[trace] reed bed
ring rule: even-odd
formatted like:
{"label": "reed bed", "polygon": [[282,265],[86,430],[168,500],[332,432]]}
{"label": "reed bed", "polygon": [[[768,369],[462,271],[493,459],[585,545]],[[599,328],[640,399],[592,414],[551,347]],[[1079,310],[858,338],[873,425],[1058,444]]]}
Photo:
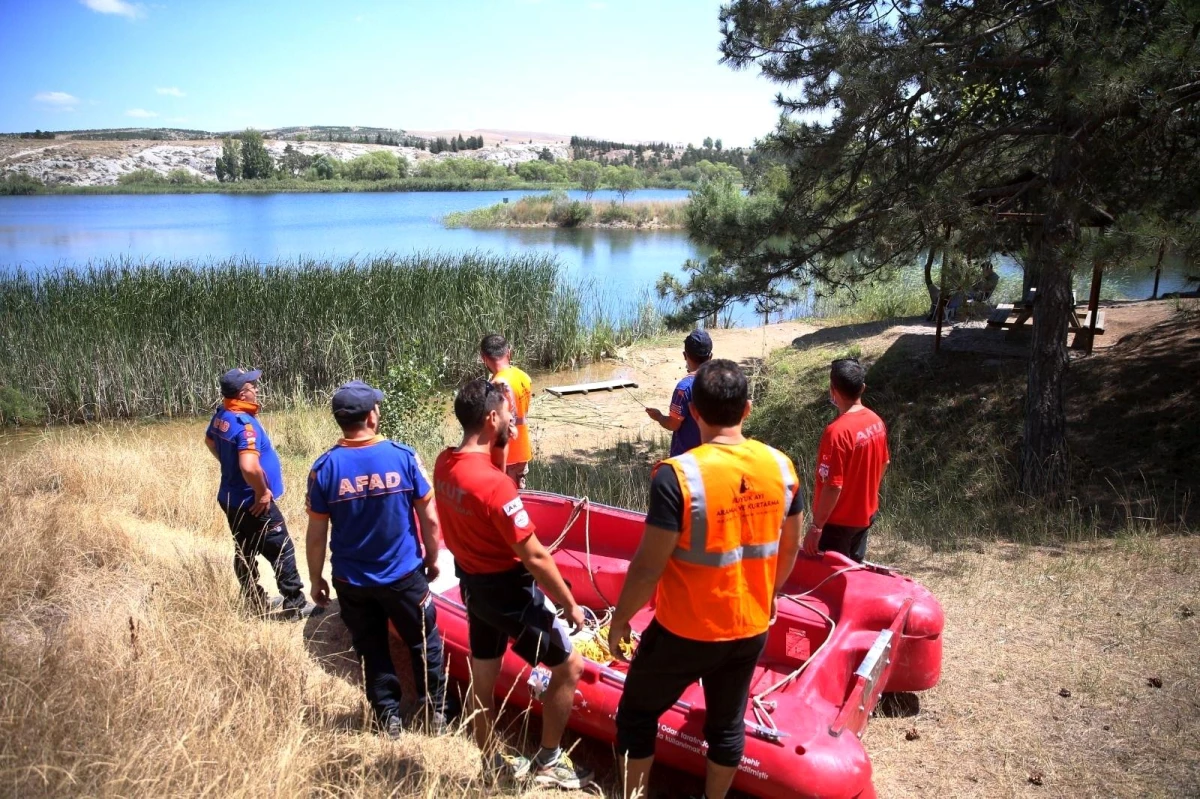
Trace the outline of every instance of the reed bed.
{"label": "reed bed", "polygon": [[563,191],[524,197],[513,203],[501,203],[476,210],[452,213],[443,220],[448,227],[488,228],[545,226],[568,227],[626,226],[681,229],[686,227],[686,201],[649,201],[625,203],[571,200]]}
{"label": "reed bed", "polygon": [[246,259],[208,262],[106,260],[83,267],[36,274],[11,272],[0,277],[0,386],[53,420],[85,420],[198,413],[210,408],[216,397],[216,376],[231,365],[252,365],[264,370],[264,383],[274,405],[308,401],[349,378],[384,375],[393,364],[411,360],[441,364],[450,383],[477,372],[477,346],[483,333],[500,330],[511,340],[521,362],[531,368],[554,368],[594,357],[655,330],[658,320],[644,309],[597,304],[586,287],[567,282],[555,258],[544,255],[501,257],[477,253],[386,255],[340,261],[309,259],[261,264]]}

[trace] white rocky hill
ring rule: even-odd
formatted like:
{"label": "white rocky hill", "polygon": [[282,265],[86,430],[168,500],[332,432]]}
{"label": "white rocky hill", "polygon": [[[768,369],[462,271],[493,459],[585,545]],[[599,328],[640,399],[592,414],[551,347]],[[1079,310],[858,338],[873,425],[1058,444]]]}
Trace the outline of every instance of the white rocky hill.
{"label": "white rocky hill", "polygon": [[[215,180],[215,162],[221,147],[220,140],[161,141],[143,140],[116,141],[1,139],[0,144],[0,177],[9,172],[23,172],[52,185],[100,186],[116,184],[120,176],[139,169],[152,169],[165,175],[169,170],[182,168],[207,180]],[[266,145],[273,157],[279,158],[288,144],[307,154],[328,154],[340,160],[347,160],[371,151],[384,150],[406,158],[412,164],[429,159],[466,158],[483,160],[507,166],[537,159],[543,148],[548,148],[556,160],[570,159],[570,147],[563,143],[522,143],[507,141],[490,144],[481,149],[434,155],[416,148],[354,143],[267,140]]]}

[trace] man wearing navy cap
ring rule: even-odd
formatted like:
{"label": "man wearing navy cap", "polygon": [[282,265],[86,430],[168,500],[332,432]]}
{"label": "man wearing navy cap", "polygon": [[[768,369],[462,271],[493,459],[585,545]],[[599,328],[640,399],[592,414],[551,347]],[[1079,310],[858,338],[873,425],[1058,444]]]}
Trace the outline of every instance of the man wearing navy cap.
{"label": "man wearing navy cap", "polygon": [[330,602],[329,586],[322,574],[327,542],[330,550],[333,582],[340,603],[341,617],[350,632],[355,650],[364,665],[366,693],[380,729],[393,738],[401,732],[401,686],[390,654],[388,631],[389,620],[409,648],[419,711],[429,729],[437,733],[444,729],[445,681],[442,643],[428,581],[438,579],[439,525],[431,487],[414,450],[379,434],[381,392],[359,380],[343,384],[332,396],[332,411],[344,437],[315,461],[309,477],[307,503],[309,517],[306,546],[313,600],[323,608]]}
{"label": "man wearing navy cap", "polygon": [[688,374],[677,384],[672,397],[669,414],[665,415],[657,408],[646,408],[647,415],[665,429],[672,432],[669,457],[675,457],[701,444],[699,428],[690,412],[694,374],[698,368],[712,358],[712,342],[708,333],[701,329],[695,329],[685,338],[683,354]]}
{"label": "man wearing navy cap", "polygon": [[287,616],[304,617],[313,609],[304,599],[304,588],[296,565],[294,549],[282,514],[274,501],[284,495],[280,461],[258,417],[258,382],[262,371],[236,368],[228,371],[219,379],[223,404],[214,414],[206,431],[205,444],[220,463],[221,473],[218,501],[225,513],[236,546],[234,568],[245,600],[252,611],[263,613],[267,608],[265,593],[258,583],[257,556],[261,554],[271,563],[282,598],[282,609]]}

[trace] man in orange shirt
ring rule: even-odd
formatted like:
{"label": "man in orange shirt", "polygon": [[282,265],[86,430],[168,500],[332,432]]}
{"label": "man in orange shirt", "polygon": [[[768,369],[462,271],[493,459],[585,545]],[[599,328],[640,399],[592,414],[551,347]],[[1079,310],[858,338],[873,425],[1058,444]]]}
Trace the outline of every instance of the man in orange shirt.
{"label": "man in orange shirt", "polygon": [[705,702],[705,734],[708,760],[705,797],[719,799],[728,793],[744,750],[746,707],[755,667],[765,647],[768,628],[775,615],[775,598],[793,569],[799,550],[804,503],[794,465],[783,453],[742,435],[742,423],[750,410],[748,380],[733,361],[713,360],[698,368],[693,384],[691,413],[699,425],[701,445],[654,467],[645,533],[631,564],[611,622],[609,644],[615,657],[624,660],[619,644],[630,639],[632,617],[654,597],[656,615],[642,636],[628,673],[617,714],[617,749],[625,758],[625,797],[644,796],[660,718],[696,680],[702,680]]}
{"label": "man in orange shirt", "polygon": [[527,416],[532,396],[531,380],[525,372],[511,364],[511,347],[501,334],[489,334],[483,338],[480,347],[481,359],[488,369],[493,383],[503,386],[507,392],[515,428],[511,431],[509,444],[505,454],[505,471],[519,489],[524,489],[532,455],[532,446],[528,427]]}
{"label": "man in orange shirt", "polygon": [[[574,700],[575,688],[585,669],[582,657],[573,650],[565,624],[557,619],[546,593],[563,607],[565,620],[577,628],[582,627],[584,615],[558,570],[551,555],[541,543],[513,482],[494,466],[493,452],[507,446],[512,416],[505,390],[480,378],[462,387],[455,396],[454,413],[464,431],[460,447],[446,449],[437,457],[434,470],[434,489],[444,542],[453,555],[468,620],[476,743],[485,754],[484,769],[519,777],[531,773],[536,784],[575,790],[591,783],[592,772],[574,764],[560,746]],[[542,696],[543,707],[541,748],[532,762],[497,752],[489,759],[486,752],[494,746],[494,688],[511,638],[513,652],[534,667],[541,663],[550,670],[550,680]]]}
{"label": "man in orange shirt", "polygon": [[804,538],[804,552],[814,556],[820,551],[836,551],[860,563],[865,559],[868,531],[873,522],[879,506],[879,488],[890,460],[885,425],[879,416],[862,404],[866,371],[856,359],[839,359],[832,362],[830,381],[830,399],[839,411],[838,417],[825,429],[819,446],[811,523]]}

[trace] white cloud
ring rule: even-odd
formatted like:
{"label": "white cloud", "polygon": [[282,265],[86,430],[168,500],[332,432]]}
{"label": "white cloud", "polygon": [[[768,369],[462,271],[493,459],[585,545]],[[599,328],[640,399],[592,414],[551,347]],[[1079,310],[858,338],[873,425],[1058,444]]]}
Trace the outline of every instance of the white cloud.
{"label": "white cloud", "polygon": [[141,5],[131,3],[126,0],[79,0],[83,5],[90,9],[99,13],[121,15],[132,20],[144,15],[144,11]]}
{"label": "white cloud", "polygon": [[589,8],[593,10],[599,11],[606,10],[608,7],[606,2],[589,2]]}
{"label": "white cloud", "polygon": [[155,112],[139,108],[134,108],[126,111],[126,116],[137,118],[153,118],[159,115]]}
{"label": "white cloud", "polygon": [[176,87],[160,87],[156,89],[156,93],[160,95],[172,96],[174,97],[181,98],[186,96],[182,90]]}
{"label": "white cloud", "polygon": [[34,101],[56,109],[69,111],[74,109],[80,103],[80,99],[68,93],[57,91],[51,91],[49,92],[40,92],[33,97]]}

